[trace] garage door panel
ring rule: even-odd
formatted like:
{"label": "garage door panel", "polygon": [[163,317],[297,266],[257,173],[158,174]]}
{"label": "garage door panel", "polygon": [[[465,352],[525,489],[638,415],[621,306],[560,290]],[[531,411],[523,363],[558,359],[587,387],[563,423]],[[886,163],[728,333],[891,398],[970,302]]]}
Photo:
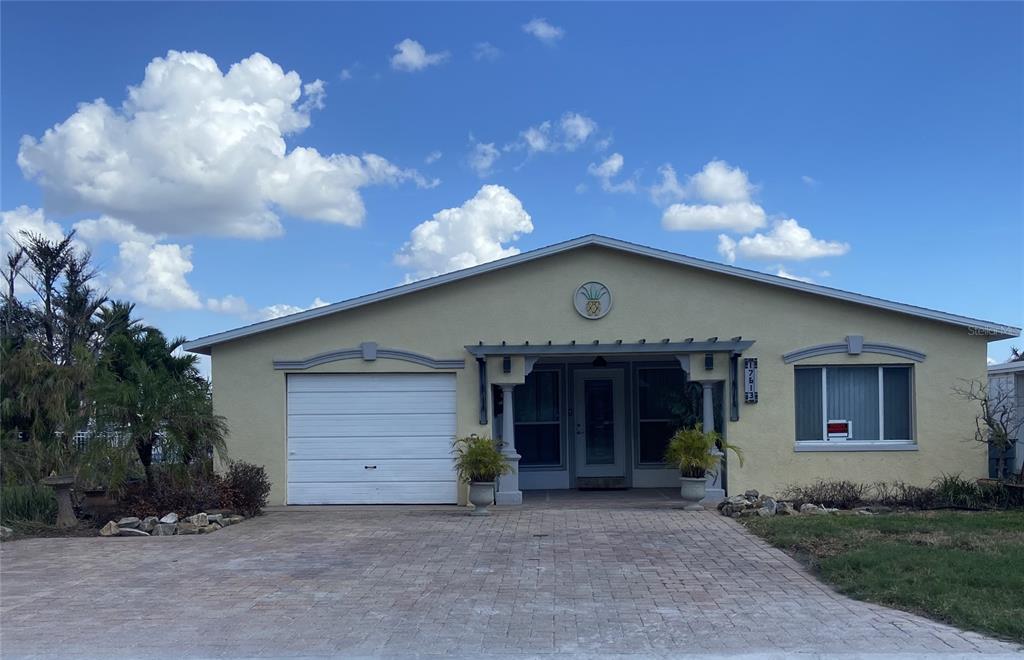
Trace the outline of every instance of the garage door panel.
{"label": "garage door panel", "polygon": [[289,460],[289,475],[291,483],[336,481],[351,482],[440,481],[454,482],[456,478],[453,469],[451,459],[392,459],[376,460],[370,459],[356,460],[348,459],[320,460]]}
{"label": "garage door panel", "polygon": [[371,437],[394,436],[392,437],[455,435],[455,420],[453,414],[413,413],[412,414],[358,415],[319,414],[296,415],[288,414],[288,428],[290,437],[311,436],[323,436],[346,437],[360,436]]}
{"label": "garage door panel", "polygon": [[319,436],[297,437],[293,436],[289,443],[289,459],[296,460],[325,459],[323,460],[348,459],[359,460],[373,458],[380,460],[398,458],[416,459],[435,458],[450,456],[452,436],[380,437],[357,436],[353,437],[327,437]]}
{"label": "garage door panel", "polygon": [[456,482],[357,483],[347,483],[331,482],[311,483],[290,483],[288,489],[288,500],[290,504],[407,504],[430,503],[455,503],[457,496]]}
{"label": "garage door panel", "polygon": [[294,504],[399,503],[455,503],[458,492],[450,446],[456,431],[455,377],[451,374],[295,374],[287,377],[288,429],[288,502]]}
{"label": "garage door panel", "polygon": [[[327,410],[338,414],[455,413],[455,399],[450,391],[416,391],[413,396],[404,396],[400,393],[375,391],[342,392],[291,392],[288,396],[288,411],[292,414],[317,414]],[[396,405],[401,405],[401,410],[396,410]]]}
{"label": "garage door panel", "polygon": [[289,376],[288,381],[289,392],[362,392],[366,391],[385,392],[394,392],[455,391],[455,377],[451,374],[303,374]]}

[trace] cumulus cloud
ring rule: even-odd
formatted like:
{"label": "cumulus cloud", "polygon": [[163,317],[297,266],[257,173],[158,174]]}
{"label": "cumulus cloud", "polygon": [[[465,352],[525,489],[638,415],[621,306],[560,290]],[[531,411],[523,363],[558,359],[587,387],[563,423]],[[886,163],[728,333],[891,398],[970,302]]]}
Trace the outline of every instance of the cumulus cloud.
{"label": "cumulus cloud", "polygon": [[482,178],[489,176],[492,172],[494,164],[500,158],[500,152],[494,143],[483,143],[475,142],[468,157],[468,164],[479,177]]}
{"label": "cumulus cloud", "polygon": [[591,163],[588,167],[588,173],[597,178],[600,182],[603,190],[614,193],[635,191],[635,182],[632,178],[616,183],[611,180],[615,178],[620,174],[624,166],[624,157],[618,152],[612,154],[601,163]]}
{"label": "cumulus cloud", "polygon": [[780,266],[776,270],[775,274],[780,277],[806,283],[814,283],[813,279],[809,277],[796,275],[789,272]]}
{"label": "cumulus cloud", "polygon": [[795,219],[787,219],[776,222],[768,233],[757,233],[752,236],[743,236],[737,241],[723,234],[719,236],[718,251],[728,262],[733,263],[739,255],[746,258],[768,260],[772,259],[803,260],[831,256],[840,256],[846,254],[850,248],[849,244],[835,241],[828,241],[815,238],[809,230],[799,225]]}
{"label": "cumulus cloud", "polygon": [[310,113],[324,106],[327,86],[319,80],[304,84],[297,72],[287,72],[259,52],[236,63],[224,74],[212,58],[202,53],[171,51],[149,63],[141,84],[129,87],[127,99],[117,108],[100,99],[81,104],[76,112],[38,137],[23,136],[17,160],[25,176],[42,186],[48,211],[59,213],[95,213],[120,219],[152,234],[210,234],[254,238],[274,236],[284,232],[276,210],[309,219],[358,227],[366,217],[360,190],[364,186],[412,181],[418,185],[432,184],[413,170],[402,170],[376,155],[321,154],[314,149],[298,147],[289,152],[284,138],[310,126]]}
{"label": "cumulus cloud", "polygon": [[240,316],[245,316],[249,313],[249,308],[246,300],[242,297],[232,295],[228,295],[221,298],[211,298],[207,299],[206,308],[212,311],[225,314]]}
{"label": "cumulus cloud", "polygon": [[503,186],[484,185],[475,196],[458,207],[441,210],[412,230],[410,237],[395,256],[396,263],[411,270],[405,277],[409,281],[433,276],[518,254],[520,249],[507,244],[532,231],[533,227],[530,216],[524,209],[519,199]]}
{"label": "cumulus cloud", "polygon": [[533,36],[543,42],[550,45],[555,43],[565,35],[564,29],[553,25],[544,18],[534,18],[522,26],[523,31]]}
{"label": "cumulus cloud", "polygon": [[191,245],[161,242],[158,238],[120,220],[108,217],[84,220],[74,224],[77,237],[93,247],[105,242],[117,243],[118,251],[114,267],[101,273],[100,280],[109,287],[110,294],[124,297],[160,309],[199,309],[203,306],[198,295],[187,281],[188,274],[193,270]]}
{"label": "cumulus cloud", "polygon": [[573,150],[585,143],[590,136],[595,133],[598,127],[597,123],[592,119],[579,113],[567,112],[562,117],[560,121],[560,126],[565,139],[563,145],[569,150]]}
{"label": "cumulus cloud", "polygon": [[479,61],[493,61],[499,58],[502,53],[500,49],[488,42],[480,42],[475,45],[473,51],[473,59]]}
{"label": "cumulus cloud", "polygon": [[[669,163],[659,167],[660,181],[648,189],[652,200],[659,205],[672,204],[663,212],[662,221],[663,228],[674,231],[725,230],[748,232],[763,226],[766,221],[766,215],[762,207],[751,201],[751,196],[756,189],[744,171],[721,160],[711,160],[697,173],[688,177],[685,183],[680,182],[673,167]],[[681,201],[689,199],[705,202],[694,204]]]}
{"label": "cumulus cloud", "polygon": [[414,40],[406,38],[394,46],[396,53],[390,58],[391,66],[394,70],[409,72],[419,71],[431,66],[440,64],[447,60],[451,54],[447,51],[428,53],[422,44]]}
{"label": "cumulus cloud", "polygon": [[24,243],[25,234],[41,236],[51,241],[63,239],[64,235],[62,227],[57,223],[47,219],[42,209],[35,209],[22,205],[13,210],[0,212],[0,257],[14,251],[19,243]]}
{"label": "cumulus cloud", "polygon": [[529,127],[520,133],[520,141],[507,145],[505,150],[517,150],[524,149],[531,154],[540,152],[573,151],[585,143],[598,129],[598,123],[591,118],[576,112],[565,112],[555,125],[552,121],[547,120],[538,125]]}
{"label": "cumulus cloud", "polygon": [[288,304],[275,304],[261,308],[255,315],[255,320],[269,320],[328,305],[328,303],[317,296],[309,306],[304,307]]}
{"label": "cumulus cloud", "polygon": [[747,202],[739,202],[721,205],[709,204],[694,205],[679,203],[672,205],[664,211],[662,218],[662,228],[673,231],[716,230],[730,230],[740,232],[751,231],[765,225],[765,213],[760,206]]}

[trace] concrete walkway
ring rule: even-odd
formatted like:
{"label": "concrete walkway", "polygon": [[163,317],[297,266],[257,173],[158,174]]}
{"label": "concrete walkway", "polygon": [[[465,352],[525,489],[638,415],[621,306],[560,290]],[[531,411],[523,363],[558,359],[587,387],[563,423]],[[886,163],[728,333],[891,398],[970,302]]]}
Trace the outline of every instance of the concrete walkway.
{"label": "concrete walkway", "polygon": [[455,655],[459,656],[540,655],[552,654],[666,656],[687,654],[791,657],[796,654],[918,656],[1018,653],[1018,647],[893,610],[849,600],[817,582],[800,565],[718,514],[677,511],[669,492],[534,494],[521,509],[496,511],[490,518],[471,517],[456,507],[343,507],[278,510],[207,536],[44,539],[4,543],[0,549],[0,653],[5,657],[270,657]]}

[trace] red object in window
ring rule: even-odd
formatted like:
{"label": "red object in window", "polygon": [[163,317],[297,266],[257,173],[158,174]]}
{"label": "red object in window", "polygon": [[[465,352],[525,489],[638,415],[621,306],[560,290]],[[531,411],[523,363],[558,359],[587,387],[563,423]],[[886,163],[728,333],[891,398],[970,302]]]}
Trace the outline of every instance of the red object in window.
{"label": "red object in window", "polygon": [[846,422],[831,422],[827,424],[827,434],[849,434],[849,424]]}

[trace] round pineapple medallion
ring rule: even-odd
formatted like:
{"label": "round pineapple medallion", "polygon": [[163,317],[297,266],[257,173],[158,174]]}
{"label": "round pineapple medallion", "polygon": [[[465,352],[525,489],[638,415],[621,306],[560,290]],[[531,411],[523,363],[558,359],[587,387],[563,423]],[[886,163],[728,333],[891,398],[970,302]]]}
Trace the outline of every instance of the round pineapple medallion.
{"label": "round pineapple medallion", "polygon": [[591,281],[583,284],[576,289],[573,300],[575,309],[582,317],[593,320],[602,318],[610,311],[612,304],[612,298],[610,290],[603,283]]}

